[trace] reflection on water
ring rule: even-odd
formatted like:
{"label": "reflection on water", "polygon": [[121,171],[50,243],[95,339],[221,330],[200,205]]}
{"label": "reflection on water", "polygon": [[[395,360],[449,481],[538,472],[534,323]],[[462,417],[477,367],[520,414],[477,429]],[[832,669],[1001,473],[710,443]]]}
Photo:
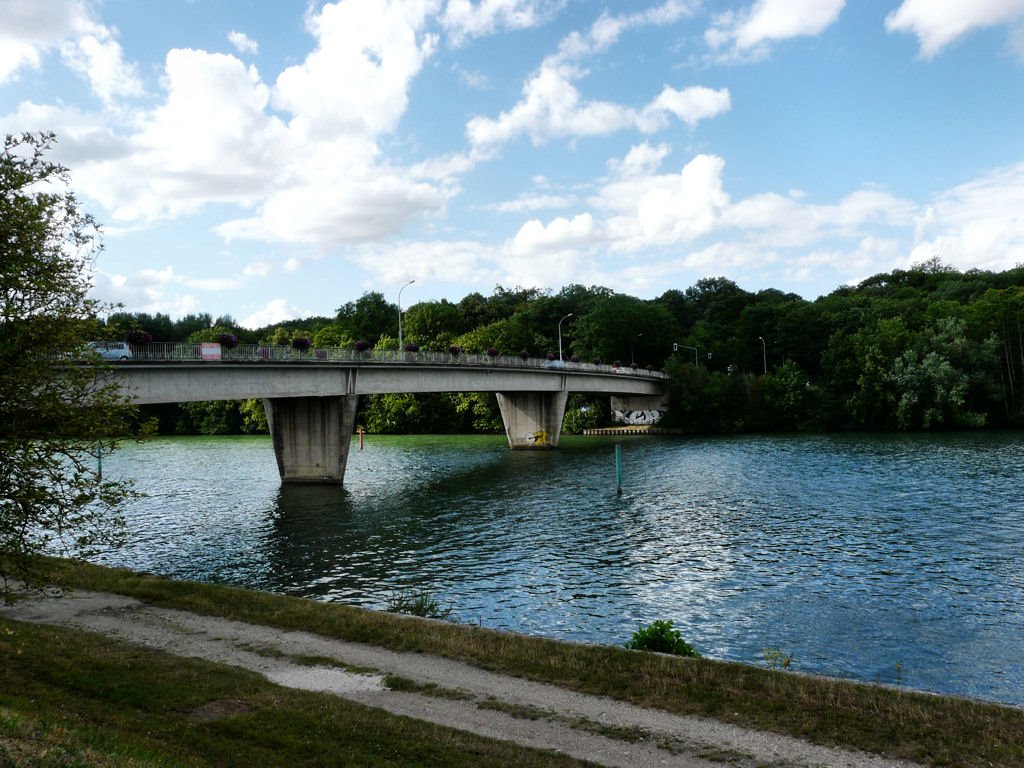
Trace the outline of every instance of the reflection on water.
{"label": "reflection on water", "polygon": [[166,438],[127,447],[104,464],[109,472],[134,477],[147,496],[130,510],[131,544],[103,561],[176,576],[379,608],[398,590],[424,590],[448,604],[462,621],[569,639],[621,644],[640,623],[670,617],[705,655],[758,663],[766,646],[792,653],[797,669],[894,683],[899,665],[903,682],[921,688],[1024,704],[1024,568],[1019,561],[1024,515],[1018,483],[1024,469],[1024,438],[1015,434],[929,436],[814,436],[699,439],[638,438],[624,441],[625,489],[622,498],[614,494],[613,440],[567,437],[557,452],[509,452],[502,437],[371,437],[363,451],[352,448],[345,487],[280,486],[268,438]]}

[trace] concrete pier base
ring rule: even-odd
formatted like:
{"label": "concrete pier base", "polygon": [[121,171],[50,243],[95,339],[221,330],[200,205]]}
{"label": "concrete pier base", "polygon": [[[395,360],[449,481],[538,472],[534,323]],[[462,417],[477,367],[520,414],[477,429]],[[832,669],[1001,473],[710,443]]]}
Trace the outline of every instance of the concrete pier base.
{"label": "concrete pier base", "polygon": [[263,400],[270,429],[281,481],[285,483],[302,483],[343,484],[345,470],[353,431],[358,396],[330,396],[322,397],[269,398]]}
{"label": "concrete pier base", "polygon": [[497,393],[497,398],[509,444],[512,449],[552,449],[557,447],[559,441],[562,422],[564,416],[568,392],[563,390],[554,392],[521,392]]}

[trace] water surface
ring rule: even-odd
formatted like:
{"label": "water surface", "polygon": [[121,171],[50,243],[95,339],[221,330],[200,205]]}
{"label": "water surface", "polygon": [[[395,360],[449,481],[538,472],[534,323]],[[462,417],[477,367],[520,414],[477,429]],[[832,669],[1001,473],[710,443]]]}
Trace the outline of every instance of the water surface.
{"label": "water surface", "polygon": [[1024,476],[1024,435],[1001,434],[796,436],[699,439],[642,437],[623,439],[624,493],[615,496],[614,438],[564,438],[557,452],[510,452],[503,437],[368,437],[364,451],[353,445],[344,488],[279,485],[271,444],[267,437],[165,438],[128,446],[103,462],[105,473],[133,478],[147,495],[129,509],[130,544],[102,561],[169,575],[382,609],[399,590],[424,590],[452,607],[459,620],[532,634],[601,643],[623,643],[641,623],[672,618],[688,640],[707,656],[762,664],[765,647],[792,654],[796,669],[1024,705],[1024,508],[1019,479]]}

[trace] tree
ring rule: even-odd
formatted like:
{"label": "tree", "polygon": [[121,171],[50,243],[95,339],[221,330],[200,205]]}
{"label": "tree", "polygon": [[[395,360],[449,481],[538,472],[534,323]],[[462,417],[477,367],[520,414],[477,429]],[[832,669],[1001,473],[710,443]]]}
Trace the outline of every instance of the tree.
{"label": "tree", "polygon": [[98,547],[116,544],[124,530],[119,510],[132,493],[128,484],[102,479],[97,458],[111,451],[133,411],[117,387],[96,375],[101,366],[76,363],[88,339],[99,332],[98,313],[103,307],[89,297],[91,261],[99,251],[99,230],[93,219],[79,210],[67,170],[45,158],[56,140],[52,134],[6,136],[0,160],[0,579],[3,598],[11,599],[14,578],[38,587],[46,576],[44,554],[83,556]]}
{"label": "tree", "polygon": [[364,339],[374,343],[383,335],[398,336],[398,305],[388,302],[380,292],[365,292],[356,302],[349,302],[338,308],[336,320],[354,339]]}

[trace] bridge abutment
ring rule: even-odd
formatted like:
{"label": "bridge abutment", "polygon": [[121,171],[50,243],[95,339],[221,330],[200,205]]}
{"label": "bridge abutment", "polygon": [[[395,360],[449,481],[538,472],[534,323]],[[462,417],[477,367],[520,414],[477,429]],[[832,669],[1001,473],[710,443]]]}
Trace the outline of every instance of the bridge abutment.
{"label": "bridge abutment", "polygon": [[497,392],[497,398],[509,444],[512,449],[536,449],[557,448],[568,395],[566,390],[551,392]]}
{"label": "bridge abutment", "polygon": [[266,398],[264,403],[280,476],[282,483],[304,483],[343,484],[344,476],[354,425],[358,395],[343,396]]}

